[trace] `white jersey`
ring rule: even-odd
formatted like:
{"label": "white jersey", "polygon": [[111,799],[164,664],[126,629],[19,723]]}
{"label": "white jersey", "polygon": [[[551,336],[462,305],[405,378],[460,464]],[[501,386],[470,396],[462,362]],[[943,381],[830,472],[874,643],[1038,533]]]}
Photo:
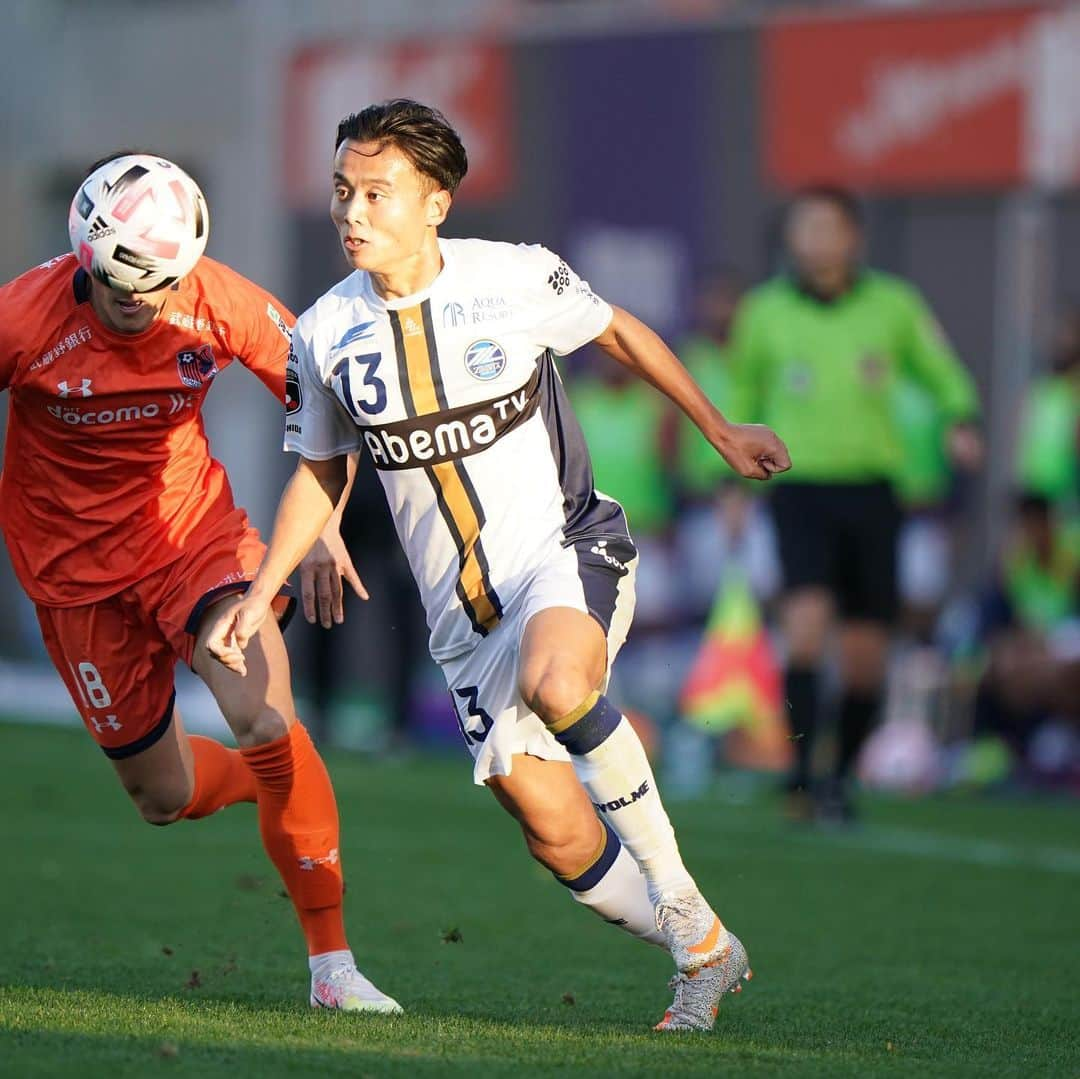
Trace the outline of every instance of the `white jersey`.
{"label": "white jersey", "polygon": [[557,256],[545,248],[475,240],[439,240],[444,266],[427,290],[392,302],[378,297],[366,272],[356,271],[319,299],[296,323],[288,371],[285,448],[319,461],[365,448],[378,471],[427,613],[431,654],[440,663],[469,651],[500,622],[551,554],[586,537],[629,537],[619,504],[596,493],[584,439],[568,404],[551,354],[567,354],[603,333],[613,313]]}

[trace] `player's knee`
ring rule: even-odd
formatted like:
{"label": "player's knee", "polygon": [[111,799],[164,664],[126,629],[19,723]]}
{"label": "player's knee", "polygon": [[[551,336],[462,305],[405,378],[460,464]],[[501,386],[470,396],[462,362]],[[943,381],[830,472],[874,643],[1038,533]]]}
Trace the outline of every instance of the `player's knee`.
{"label": "player's knee", "polygon": [[268,744],[286,735],[291,725],[290,719],[276,709],[267,706],[259,709],[249,715],[227,717],[239,747],[246,748]]}
{"label": "player's knee", "polygon": [[549,662],[532,670],[527,669],[522,672],[519,688],[522,698],[543,721],[551,723],[573,711],[580,706],[593,689],[585,673],[570,663]]}
{"label": "player's knee", "polygon": [[144,822],[155,826],[162,827],[173,823],[180,818],[191,797],[191,792],[175,788],[166,788],[154,790],[136,788],[128,791]]}

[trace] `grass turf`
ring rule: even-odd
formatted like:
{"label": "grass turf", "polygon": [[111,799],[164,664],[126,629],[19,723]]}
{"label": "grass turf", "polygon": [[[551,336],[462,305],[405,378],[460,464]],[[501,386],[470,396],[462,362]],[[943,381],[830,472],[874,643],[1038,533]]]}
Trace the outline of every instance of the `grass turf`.
{"label": "grass turf", "polygon": [[766,800],[737,804],[720,787],[710,798],[671,806],[691,870],[750,948],[757,978],[741,997],[726,1000],[712,1035],[659,1036],[649,1030],[667,1004],[668,961],[577,908],[554,881],[528,861],[511,822],[471,783],[465,759],[386,762],[329,756],[343,817],[350,937],[364,971],[406,1006],[408,1016],[391,1019],[310,1012],[305,962],[293,914],[258,844],[254,806],[239,806],[208,820],[157,830],[140,823],[101,757],[80,733],[0,725],[0,753],[7,769],[0,791],[0,1074],[15,1076],[333,1076],[524,1075],[669,1076],[722,1074],[862,1076],[1080,1074],[1079,848],[1076,806],[949,799],[916,803],[873,801],[860,831],[832,836],[787,830]]}

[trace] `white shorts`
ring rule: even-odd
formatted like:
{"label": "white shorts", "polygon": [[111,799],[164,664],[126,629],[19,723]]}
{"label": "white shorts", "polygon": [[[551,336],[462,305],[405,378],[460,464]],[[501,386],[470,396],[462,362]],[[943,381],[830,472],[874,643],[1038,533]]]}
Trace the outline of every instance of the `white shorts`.
{"label": "white shorts", "polygon": [[526,754],[547,760],[570,761],[569,754],[525,703],[518,691],[518,672],[521,643],[526,625],[534,615],[549,608],[569,607],[591,615],[604,628],[608,643],[608,672],[625,640],[633,617],[637,553],[630,539],[613,536],[580,540],[572,546],[556,549],[506,610],[499,625],[471,651],[441,664],[461,731],[474,762],[474,782],[481,786],[490,776],[511,774],[513,755]]}

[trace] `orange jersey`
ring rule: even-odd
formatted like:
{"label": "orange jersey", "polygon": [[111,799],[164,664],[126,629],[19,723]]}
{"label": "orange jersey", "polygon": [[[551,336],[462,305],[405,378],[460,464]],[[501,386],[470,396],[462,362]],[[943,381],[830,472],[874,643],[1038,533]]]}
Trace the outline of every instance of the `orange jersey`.
{"label": "orange jersey", "polygon": [[223,466],[211,457],[201,414],[202,402],[216,374],[236,359],[252,370],[279,400],[284,400],[286,361],[293,315],[269,294],[222,264],[202,257],[195,270],[168,292],[165,307],[150,328],[138,335],[117,334],[99,322],[90,302],[90,281],[71,254],[41,265],[0,288],[0,388],[12,391],[0,492],[0,518],[15,571],[28,594],[38,604],[60,606],[84,605],[118,592],[179,557],[201,533],[233,509],[233,497]]}

